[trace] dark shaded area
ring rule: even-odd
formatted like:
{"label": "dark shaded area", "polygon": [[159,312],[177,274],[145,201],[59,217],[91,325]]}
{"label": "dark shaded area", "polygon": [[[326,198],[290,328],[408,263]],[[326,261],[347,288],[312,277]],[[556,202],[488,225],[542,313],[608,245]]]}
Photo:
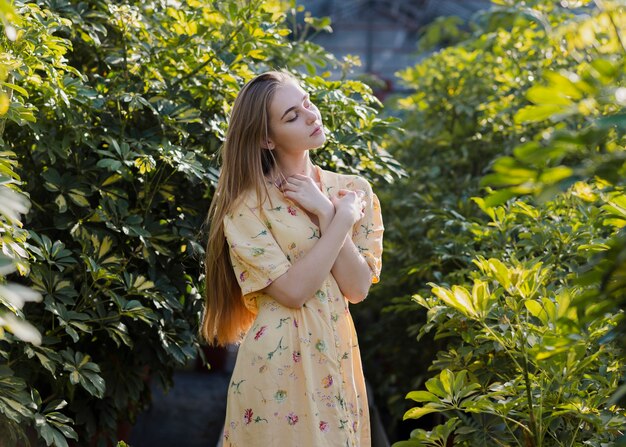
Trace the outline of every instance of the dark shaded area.
{"label": "dark shaded area", "polygon": [[137,422],[133,428],[129,442],[132,447],[212,447],[216,446],[220,436],[224,420],[227,390],[231,372],[227,371],[204,372],[186,371],[179,371],[174,374],[174,385],[166,394],[157,386],[152,386],[153,400],[151,408],[139,416]]}

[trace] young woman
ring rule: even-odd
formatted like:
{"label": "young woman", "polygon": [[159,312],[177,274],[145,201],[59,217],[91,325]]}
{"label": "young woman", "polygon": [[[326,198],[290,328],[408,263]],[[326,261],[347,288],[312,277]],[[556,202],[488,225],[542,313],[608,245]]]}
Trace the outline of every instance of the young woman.
{"label": "young woman", "polygon": [[378,200],[367,181],[357,176],[340,175],[323,170],[311,163],[309,151],[321,147],[326,138],[319,111],[295,79],[283,72],[269,72],[258,76],[244,86],[234,103],[222,155],[222,171],[209,213],[210,228],[206,259],[206,300],[202,331],[207,342],[221,344],[241,342],[229,389],[223,444],[236,447],[307,446],[367,447],[371,444],[367,399],[357,338],[347,305],[365,299],[371,283],[378,281],[381,264],[383,226]]}

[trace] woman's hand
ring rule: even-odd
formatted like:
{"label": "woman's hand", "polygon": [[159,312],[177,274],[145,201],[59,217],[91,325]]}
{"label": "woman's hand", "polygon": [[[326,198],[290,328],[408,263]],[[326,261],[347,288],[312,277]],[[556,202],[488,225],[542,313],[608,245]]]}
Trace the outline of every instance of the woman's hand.
{"label": "woman's hand", "polygon": [[365,203],[363,199],[364,195],[364,192],[360,190],[356,191],[342,189],[338,191],[337,196],[332,199],[332,204],[335,206],[335,215],[341,215],[350,220],[351,225],[353,225],[361,219],[363,218],[364,214]]}
{"label": "woman's hand", "polygon": [[305,210],[319,217],[327,217],[335,212],[333,204],[321,191],[312,178],[301,174],[297,174],[288,178],[282,186],[283,194],[288,198],[294,201]]}

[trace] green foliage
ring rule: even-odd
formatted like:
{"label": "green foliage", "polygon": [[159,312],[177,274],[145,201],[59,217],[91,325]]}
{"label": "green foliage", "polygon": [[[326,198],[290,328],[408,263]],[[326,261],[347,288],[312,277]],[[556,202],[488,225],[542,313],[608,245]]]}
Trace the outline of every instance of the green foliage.
{"label": "green foliage", "polygon": [[494,164],[493,172],[483,178],[483,184],[498,188],[486,199],[494,205],[509,197],[531,194],[542,200],[552,197],[579,181],[587,182],[589,190],[599,189],[593,204],[605,212],[605,223],[614,230],[613,237],[606,242],[608,250],[594,261],[594,278],[588,275],[584,279],[602,284],[601,293],[610,300],[626,303],[626,283],[620,273],[624,268],[623,228],[626,222],[624,208],[626,197],[624,190],[626,174],[626,91],[625,84],[626,50],[625,44],[626,28],[626,15],[619,3],[609,3],[592,16],[572,24],[567,24],[557,31],[557,36],[568,43],[568,51],[576,58],[576,64],[566,71],[547,70],[540,83],[528,91],[527,96],[531,104],[518,112],[515,118],[517,122],[539,121],[543,128],[531,141],[515,148],[511,156],[499,158]]}
{"label": "green foliage", "polygon": [[415,300],[428,309],[429,319],[436,327],[438,336],[460,338],[446,353],[441,352],[433,366],[442,370],[439,376],[426,382],[427,391],[413,391],[406,397],[424,405],[407,411],[404,418],[417,418],[432,412],[440,412],[459,423],[454,433],[456,445],[497,445],[512,443],[564,446],[582,442],[594,445],[614,440],[626,422],[626,414],[609,401],[621,378],[623,363],[620,351],[603,341],[617,323],[618,316],[599,318],[581,325],[574,302],[585,290],[570,285],[568,277],[562,278],[540,262],[513,263],[509,265],[493,258],[475,260],[478,269],[467,286],[444,287],[432,285],[433,296],[426,298],[417,295]]}
{"label": "green foliage", "polygon": [[[41,344],[41,335],[34,326],[25,319],[23,310],[25,302],[41,300],[41,296],[31,289],[7,280],[6,276],[16,271],[25,275],[29,269],[26,243],[27,231],[22,228],[21,215],[27,213],[31,205],[28,198],[21,189],[21,180],[16,171],[15,153],[6,149],[4,144],[0,144],[1,148],[0,153],[0,343],[21,340],[26,343]],[[10,444],[25,441],[25,437],[18,425],[26,419],[35,417],[36,403],[29,391],[26,381],[17,375],[7,362],[6,352],[0,348],[0,432],[2,439]],[[22,90],[12,83],[11,71],[14,67],[4,52],[0,60],[0,143],[2,143],[2,134],[7,120],[15,120],[16,105],[12,102],[13,92]],[[3,0],[0,3],[1,39],[15,39],[13,23],[19,23],[19,18],[10,4]]]}
{"label": "green foliage", "polygon": [[421,430],[423,429],[414,430],[411,434],[411,439],[394,443],[394,447],[446,447],[453,438],[453,433],[459,423],[458,419],[448,419],[444,424],[436,426],[432,431]]}
{"label": "green foliage", "polygon": [[[603,8],[584,8],[588,2],[571,3],[577,15],[570,15],[551,2],[522,2],[503,2],[482,20],[487,34],[435,55],[407,73],[413,75],[436,61],[451,57],[449,67],[466,54],[463,49],[482,44],[480,71],[451,76],[458,86],[475,86],[496,78],[492,90],[500,95],[498,104],[486,88],[482,100],[470,97],[468,107],[479,119],[460,119],[469,129],[455,147],[445,139],[440,157],[452,152],[460,159],[447,158],[444,166],[459,166],[461,175],[441,169],[438,159],[429,159],[415,172],[419,179],[430,179],[422,173],[433,166],[462,185],[459,190],[433,179],[423,191],[452,190],[451,199],[441,201],[438,214],[449,216],[445,223],[428,215],[427,224],[443,232],[442,236],[432,231],[417,246],[441,245],[416,261],[414,270],[430,281],[430,292],[422,291],[413,298],[429,312],[417,325],[421,343],[428,342],[427,334],[448,346],[438,352],[430,368],[442,372],[426,383],[427,391],[416,391],[406,396],[422,404],[406,413],[407,419],[437,412],[448,421],[429,432],[419,429],[399,445],[523,445],[529,446],[606,445],[616,442],[626,422],[616,394],[624,371],[624,358],[615,330],[624,319],[618,306],[623,298],[623,212],[624,146],[620,89],[623,85],[624,23],[622,3],[603,2]],[[495,35],[515,43],[498,66],[491,61],[499,47],[483,45]],[[445,98],[440,99],[442,122],[459,114]],[[426,72],[421,84],[432,78],[445,85],[447,72],[442,70]],[[471,153],[464,151],[478,131],[484,146]],[[413,108],[420,104],[410,97],[402,103]],[[503,78],[511,82],[507,91],[499,90]],[[492,109],[498,112],[486,121],[481,118]],[[484,131],[485,122],[498,123],[493,129]],[[478,196],[480,178],[487,196]],[[473,162],[479,169],[462,168]],[[475,205],[488,217],[477,215]],[[425,113],[431,104],[423,99]]]}
{"label": "green foliage", "polygon": [[[176,7],[165,1],[115,3],[54,1],[16,3],[21,18],[14,41],[2,39],[2,57],[12,82],[3,84],[10,92],[12,102],[6,114],[2,146],[17,155],[6,163],[23,178],[22,188],[29,194],[32,206],[27,218],[28,232],[20,230],[17,244],[3,243],[3,251],[15,250],[21,263],[32,258],[27,283],[43,297],[43,304],[26,304],[22,313],[43,335],[40,345],[26,344],[9,335],[0,341],[0,428],[3,432],[8,420],[15,439],[29,426],[48,445],[64,446],[73,438],[81,445],[104,445],[116,442],[117,424],[134,418],[149,401],[148,379],[157,380],[168,387],[173,369],[196,356],[197,328],[202,306],[201,292],[203,247],[201,230],[218,174],[217,150],[223,140],[230,106],[241,85],[260,71],[279,67],[312,73],[302,80],[325,117],[331,137],[316,161],[324,166],[347,172],[359,172],[373,179],[397,176],[398,168],[378,145],[393,123],[376,116],[380,105],[368,87],[358,82],[328,80],[328,75],[314,76],[318,70],[341,64],[319,47],[305,40],[291,40],[281,2],[244,1],[204,2],[189,0]],[[326,26],[324,21],[309,20],[311,27]]]}
{"label": "green foliage", "polygon": [[[418,388],[429,375],[427,368],[437,351],[446,347],[438,340],[426,340],[421,344],[406,344],[407,336],[415,338],[426,316],[410,302],[412,292],[422,289],[427,282],[445,280],[452,283],[462,279],[467,272],[475,255],[492,249],[501,250],[495,241],[487,247],[487,238],[476,240],[473,232],[487,224],[485,215],[470,199],[480,193],[480,180],[495,158],[511,150],[535,133],[535,124],[515,124],[516,111],[529,104],[523,93],[533,86],[546,67],[567,67],[570,63],[542,27],[534,21],[519,19],[514,27],[494,26],[504,20],[492,18],[491,13],[502,18],[503,10],[497,9],[481,17],[476,32],[460,44],[432,54],[399,74],[403,82],[413,93],[392,102],[402,120],[405,131],[388,140],[387,147],[409,175],[385,188],[380,195],[386,223],[384,262],[384,281],[375,289],[367,305],[373,314],[381,314],[382,321],[362,336],[368,376],[377,383],[378,401],[388,401],[394,418],[400,418],[406,409],[403,399],[407,385]],[[560,11],[559,17],[567,16],[567,12]]]}

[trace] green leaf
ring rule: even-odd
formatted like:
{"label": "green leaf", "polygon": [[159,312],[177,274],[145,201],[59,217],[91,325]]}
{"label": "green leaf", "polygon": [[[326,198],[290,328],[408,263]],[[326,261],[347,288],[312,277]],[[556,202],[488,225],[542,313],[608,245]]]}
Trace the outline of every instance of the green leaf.
{"label": "green leaf", "polygon": [[103,398],[106,386],[104,380],[99,374],[100,369],[98,365],[90,361],[90,357],[79,352],[74,353],[70,349],[63,351],[62,355],[66,361],[64,365],[64,370],[69,372],[70,383],[75,385],[79,384],[92,395],[99,398]]}
{"label": "green leaf", "polygon": [[540,181],[545,184],[553,184],[559,182],[572,176],[574,171],[569,167],[563,166],[558,166],[556,167],[547,169],[542,172],[539,178]]}
{"label": "green leaf", "polygon": [[122,166],[122,162],[118,160],[105,158],[100,160],[99,160],[96,165],[98,167],[105,168],[111,171],[115,172],[119,171]]}
{"label": "green leaf", "polygon": [[65,198],[62,194],[60,194],[55,198],[55,202],[58,207],[58,209],[60,213],[64,213],[66,212],[68,208],[67,206],[67,202]]}
{"label": "green leaf", "polygon": [[392,447],[423,447],[423,443],[421,441],[415,440],[407,440],[403,441],[398,441],[393,444]]}
{"label": "green leaf", "polygon": [[25,97],[28,98],[29,96],[28,91],[23,88],[15,84],[5,82],[1,82],[0,85],[7,87],[15,91]]}
{"label": "green leaf", "polygon": [[529,100],[537,105],[554,105],[569,106],[572,104],[572,100],[566,96],[565,92],[551,87],[546,87],[538,85],[539,86],[534,86],[528,90],[527,97]]}
{"label": "green leaf", "polygon": [[440,398],[446,398],[447,394],[439,378],[438,377],[434,377],[426,381],[425,385],[428,390],[429,391]]}
{"label": "green leaf", "polygon": [[486,210],[503,204],[510,199],[518,195],[510,189],[503,189],[496,191],[490,192],[488,196],[484,199],[483,204]]}
{"label": "green leaf", "polygon": [[68,195],[71,200],[77,205],[83,207],[87,207],[90,205],[83,192],[81,192],[77,190],[71,190]]}
{"label": "green leaf", "polygon": [[38,360],[44,368],[50,372],[54,377],[56,373],[56,366],[60,361],[60,357],[57,352],[49,348],[31,346],[27,346],[25,349],[26,354],[31,358],[34,356],[36,356]]}
{"label": "green leaf", "polygon": [[524,124],[540,122],[559,116],[569,109],[567,106],[559,104],[545,104],[537,106],[528,106],[521,109],[515,114],[514,118],[515,124]]}
{"label": "green leaf", "polygon": [[43,413],[48,413],[54,411],[60,410],[66,407],[68,403],[65,400],[61,399],[56,399],[47,404],[43,411],[45,412]]}
{"label": "green leaf", "polygon": [[[549,90],[547,94],[560,95],[577,101],[583,97],[582,91],[577,84],[582,82],[580,80],[576,81],[576,79],[580,77],[574,73],[560,73],[552,71],[548,71],[543,74],[543,76],[549,83]],[[573,78],[576,82],[572,81]]]}
{"label": "green leaf", "polygon": [[452,396],[454,394],[455,386],[455,377],[453,372],[448,369],[445,369],[440,373],[439,378],[440,382],[446,394],[446,397]]}
{"label": "green leaf", "polygon": [[412,419],[418,419],[427,414],[440,411],[440,410],[430,407],[416,407],[406,411],[403,417],[403,420]]}
{"label": "green leaf", "polygon": [[528,300],[524,302],[524,304],[527,310],[534,316],[541,320],[543,324],[547,324],[547,314],[544,309],[541,303],[537,301],[533,300]]}
{"label": "green leaf", "polygon": [[617,128],[623,131],[626,130],[626,113],[620,113],[616,114],[607,116],[603,116],[595,120],[595,125],[600,128],[603,129]]}
{"label": "green leaf", "polygon": [[474,307],[478,312],[481,317],[485,317],[490,307],[491,299],[491,293],[487,282],[480,280],[475,280],[472,289],[472,300]]}
{"label": "green leaf", "polygon": [[411,399],[417,402],[438,402],[439,398],[432,393],[425,391],[411,391],[406,395],[406,399]]}
{"label": "green leaf", "polygon": [[18,423],[21,423],[28,418],[32,417],[32,411],[36,406],[27,390],[27,383],[21,378],[15,376],[13,371],[8,366],[0,365],[0,411],[5,417]]}
{"label": "green leaf", "polygon": [[497,259],[493,258],[487,260],[483,268],[484,270],[486,267],[485,273],[491,273],[500,284],[506,289],[510,289],[512,285],[511,278],[511,273],[504,263]]}
{"label": "green leaf", "polygon": [[446,304],[468,316],[476,316],[476,312],[473,306],[469,292],[465,289],[455,285],[452,290],[450,290],[431,284],[433,294]]}

